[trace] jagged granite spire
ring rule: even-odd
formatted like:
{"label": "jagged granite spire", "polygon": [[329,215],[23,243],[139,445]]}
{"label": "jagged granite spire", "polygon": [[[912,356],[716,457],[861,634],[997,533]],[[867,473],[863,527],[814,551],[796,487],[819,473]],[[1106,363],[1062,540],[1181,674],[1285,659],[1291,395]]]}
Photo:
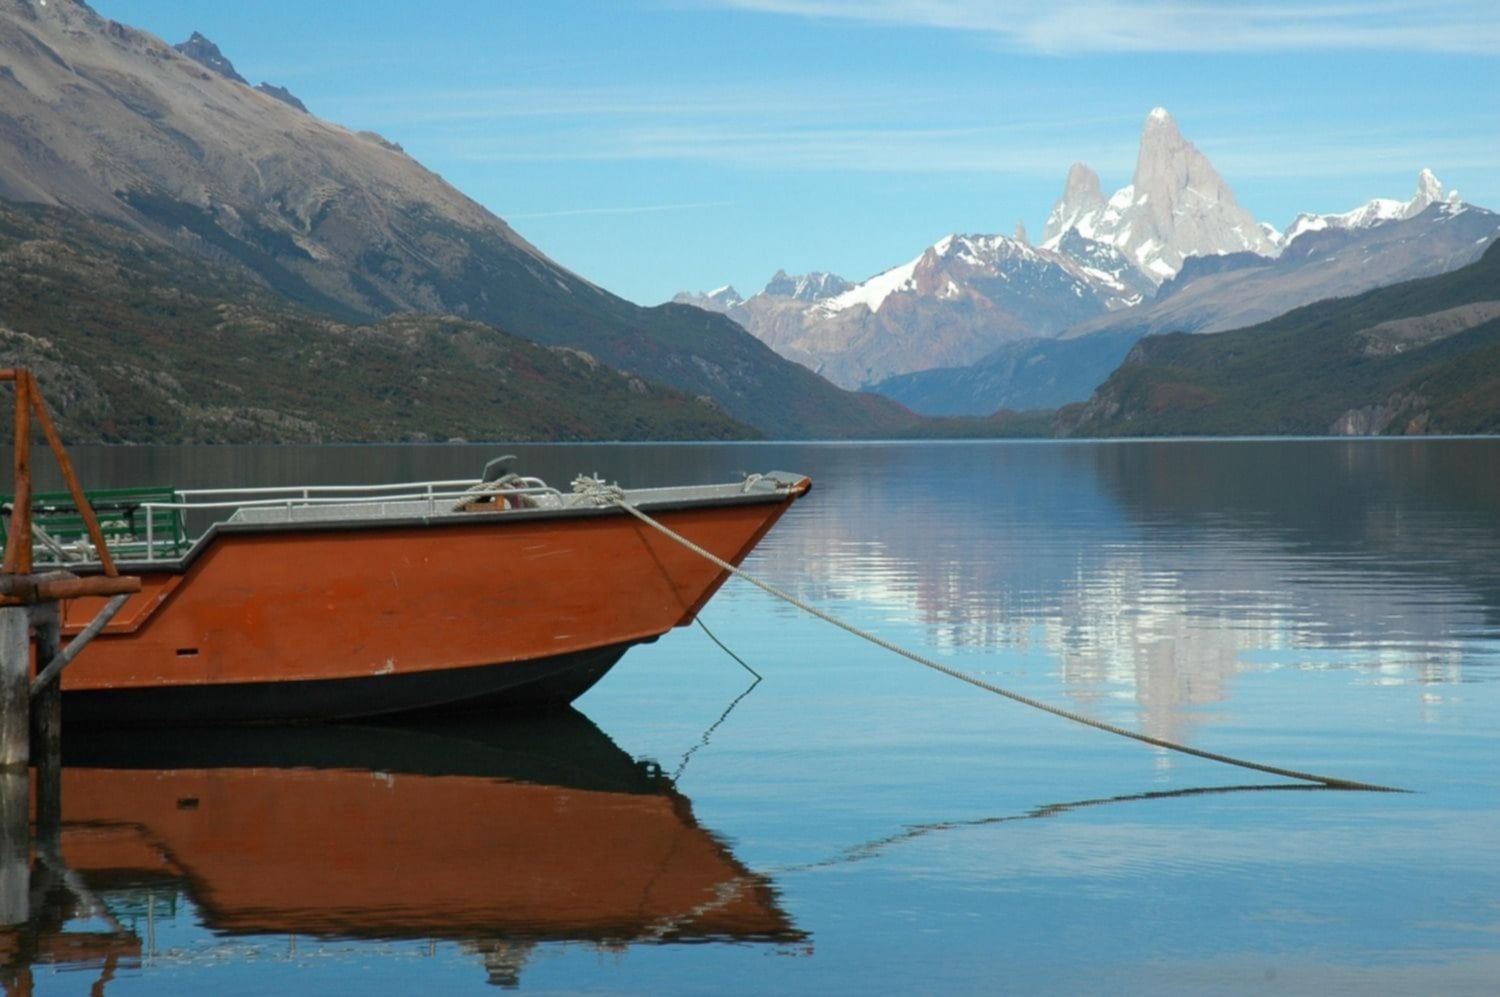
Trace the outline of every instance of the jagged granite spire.
{"label": "jagged granite spire", "polygon": [[1133,182],[1105,201],[1099,191],[1096,174],[1079,164],[1070,170],[1063,197],[1048,220],[1043,246],[1058,247],[1067,231],[1074,230],[1084,238],[1116,247],[1156,284],[1176,273],[1187,257],[1248,251],[1275,256],[1277,244],[1249,213],[1238,206],[1234,194],[1203,153],[1183,137],[1171,115],[1159,106],[1148,114],[1142,132]]}
{"label": "jagged granite spire", "polygon": [[1142,134],[1128,218],[1117,245],[1145,269],[1164,278],[1178,272],[1185,257],[1248,251],[1274,256],[1277,250],[1252,216],[1238,205],[1234,194],[1203,153],[1183,137],[1166,109],[1158,107],[1148,115]]}
{"label": "jagged granite spire", "polygon": [[1042,246],[1054,250],[1064,234],[1075,227],[1081,220],[1102,210],[1106,202],[1101,190],[1099,177],[1092,169],[1081,163],[1074,163],[1069,170],[1065,181],[1063,193],[1049,215],[1043,233]]}

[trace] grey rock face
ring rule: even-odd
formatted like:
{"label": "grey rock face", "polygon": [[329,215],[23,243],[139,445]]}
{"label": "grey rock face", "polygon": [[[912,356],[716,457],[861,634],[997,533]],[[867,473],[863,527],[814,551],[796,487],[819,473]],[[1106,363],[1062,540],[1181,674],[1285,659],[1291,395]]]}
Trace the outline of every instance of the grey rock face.
{"label": "grey rock face", "polygon": [[853,284],[838,275],[825,272],[814,272],[799,276],[788,275],[784,270],[778,270],[765,287],[762,293],[769,296],[784,297],[807,302],[816,301],[836,296],[852,288]]}
{"label": "grey rock face", "polygon": [[309,113],[306,105],[286,88],[274,85],[263,81],[254,88],[305,113]]}
{"label": "grey rock face", "polygon": [[1081,220],[1092,217],[1105,208],[1106,202],[1101,190],[1099,176],[1083,163],[1074,163],[1066,176],[1063,193],[1049,215],[1043,233],[1043,246],[1055,246],[1066,233],[1075,229]]}
{"label": "grey rock face", "polygon": [[229,59],[223,55],[217,45],[195,30],[188,40],[173,46],[176,50],[215,72],[237,82],[248,85],[247,81],[237,71]]}
{"label": "grey rock face", "polygon": [[1068,231],[1118,248],[1155,285],[1175,275],[1188,257],[1248,251],[1270,256],[1277,254],[1277,243],[1247,211],[1239,207],[1231,190],[1204,154],[1183,137],[1167,110],[1158,107],[1149,114],[1143,128],[1133,182],[1105,201],[1099,192],[1097,176],[1080,164],[1071,168],[1063,195],[1050,217],[1042,245],[1056,249]]}

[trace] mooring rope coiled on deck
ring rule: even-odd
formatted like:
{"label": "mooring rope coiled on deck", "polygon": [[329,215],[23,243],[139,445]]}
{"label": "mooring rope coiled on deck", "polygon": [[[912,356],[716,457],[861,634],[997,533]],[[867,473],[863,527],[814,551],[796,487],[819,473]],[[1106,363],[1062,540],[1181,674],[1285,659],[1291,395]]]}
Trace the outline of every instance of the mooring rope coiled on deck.
{"label": "mooring rope coiled on deck", "polygon": [[601,497],[694,553],[773,596],[858,637],[923,666],[1021,704],[1079,724],[1161,748],[1229,765],[1321,785],[1329,788],[1383,792],[1408,792],[1401,789],[1322,775],[1259,763],[1197,748],[1134,731],[1045,703],[945,665],[895,644],[827,613],[745,572],[661,523],[628,502],[619,489],[605,489]]}

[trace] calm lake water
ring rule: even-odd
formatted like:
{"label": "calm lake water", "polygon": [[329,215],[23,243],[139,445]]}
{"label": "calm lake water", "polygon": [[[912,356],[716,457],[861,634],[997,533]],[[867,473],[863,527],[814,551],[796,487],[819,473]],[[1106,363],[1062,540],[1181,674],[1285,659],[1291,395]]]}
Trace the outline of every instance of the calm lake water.
{"label": "calm lake water", "polygon": [[[73,844],[64,856],[99,910],[58,885],[49,931],[71,936],[31,969],[37,993],[143,993],[480,993],[497,984],[538,992],[705,993],[1495,993],[1500,971],[1500,440],[1249,442],[74,449],[85,483],[196,486],[467,476],[502,450],[557,485],[587,471],[630,485],[784,468],[809,474],[816,484],[746,563],[753,574],[886,639],[1015,691],[1135,730],[1260,762],[1408,789],[1404,794],[1320,790],[1131,742],[1042,714],[919,667],[732,580],[706,609],[702,622],[764,679],[758,682],[696,626],[632,651],[570,714],[542,721],[184,737],[72,738],[65,795]],[[0,964],[16,986],[17,944],[0,932]]]}

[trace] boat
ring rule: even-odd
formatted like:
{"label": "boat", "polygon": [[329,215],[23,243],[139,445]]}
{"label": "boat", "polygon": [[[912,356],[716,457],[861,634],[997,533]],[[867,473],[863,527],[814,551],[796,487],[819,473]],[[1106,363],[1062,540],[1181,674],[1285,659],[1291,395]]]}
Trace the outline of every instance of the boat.
{"label": "boat", "polygon": [[[625,489],[582,475],[565,491],[509,469],[500,457],[476,479],[354,486],[309,486],[230,489],[118,489],[87,496],[100,529],[88,530],[75,491],[31,496],[32,579],[61,570],[81,579],[108,573],[139,580],[139,590],[119,595],[115,614],[61,674],[64,722],[98,725],[298,721],[554,707],[570,703],[597,682],[629,649],[689,623],[730,574],[681,540],[737,566],[812,483],[798,473],[770,472],[723,483]],[[62,637],[76,635],[100,614],[110,597],[97,594],[61,599]]]}
{"label": "boat", "polygon": [[[717,942],[787,946],[808,942],[782,908],[771,880],[746,868],[716,835],[699,824],[690,802],[654,762],[635,760],[577,710],[565,709],[501,721],[461,718],[426,724],[240,725],[165,731],[73,730],[63,743],[61,822],[54,854],[31,874],[51,877],[26,925],[0,931],[0,970],[20,971],[26,963],[103,965],[112,953],[118,968],[167,973],[184,960],[281,959],[290,948],[323,964],[341,950],[366,959],[348,940],[450,942],[482,964],[492,982],[514,986],[538,944],[573,942],[616,954],[627,945]],[[193,924],[206,936],[186,941]]]}

